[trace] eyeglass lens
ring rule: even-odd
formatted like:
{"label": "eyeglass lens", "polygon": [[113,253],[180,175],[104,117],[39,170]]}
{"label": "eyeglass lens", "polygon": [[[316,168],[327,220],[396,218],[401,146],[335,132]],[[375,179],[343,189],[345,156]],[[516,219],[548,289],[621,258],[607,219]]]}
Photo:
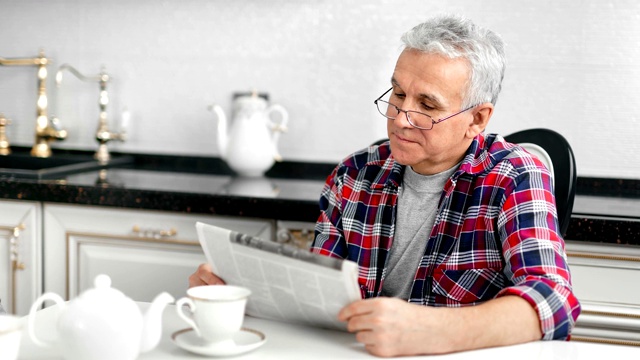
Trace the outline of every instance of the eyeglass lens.
{"label": "eyeglass lens", "polygon": [[400,108],[389,101],[391,95],[385,95],[383,98],[379,99],[376,103],[378,110],[382,115],[389,119],[395,119],[398,115],[401,110],[407,115],[407,119],[410,124],[415,127],[425,129],[431,129],[433,126],[433,122],[432,118],[428,115],[423,113],[411,110],[407,111],[399,109]]}

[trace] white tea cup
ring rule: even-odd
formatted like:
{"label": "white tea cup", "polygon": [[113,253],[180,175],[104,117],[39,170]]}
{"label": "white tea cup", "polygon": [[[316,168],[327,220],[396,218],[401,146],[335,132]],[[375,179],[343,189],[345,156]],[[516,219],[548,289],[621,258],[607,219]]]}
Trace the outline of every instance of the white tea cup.
{"label": "white tea cup", "polygon": [[[249,289],[241,287],[228,285],[205,285],[191,288],[187,290],[187,296],[180,299],[176,302],[177,315],[190,325],[206,346],[234,346],[233,336],[240,331],[243,323],[246,303],[251,293]],[[183,305],[189,306],[191,314],[186,314]]]}
{"label": "white tea cup", "polygon": [[0,315],[0,360],[13,360],[17,359],[19,350],[22,333],[22,326],[20,318],[10,315]]}

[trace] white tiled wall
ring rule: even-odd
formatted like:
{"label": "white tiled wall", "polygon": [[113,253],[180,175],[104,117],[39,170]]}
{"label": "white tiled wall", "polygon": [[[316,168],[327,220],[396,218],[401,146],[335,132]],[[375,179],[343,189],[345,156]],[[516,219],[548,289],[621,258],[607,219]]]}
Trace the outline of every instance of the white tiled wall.
{"label": "white tiled wall", "polygon": [[[206,106],[217,101],[229,113],[232,93],[256,88],[290,110],[290,131],[281,137],[280,149],[284,159],[331,163],[385,135],[384,120],[376,114],[372,101],[388,86],[403,32],[434,13],[459,12],[500,33],[506,41],[509,65],[503,92],[488,131],[506,134],[529,127],[548,127],[563,133],[575,148],[579,176],[640,178],[639,144],[640,56],[640,2],[633,0],[581,0],[565,1],[539,0],[461,0],[439,1],[413,0],[99,0],[0,0],[0,57],[34,57],[41,46],[54,61],[49,82],[50,113],[58,116],[71,134],[61,147],[87,149],[95,148],[93,136],[97,123],[97,85],[83,83],[67,75],[60,88],[55,88],[52,75],[61,63],[70,63],[86,74],[95,74],[104,64],[113,77],[110,106],[112,126],[117,129],[118,113],[126,106],[132,113],[129,141],[112,147],[131,152],[216,156],[215,123]],[[0,111],[13,120],[7,134],[14,144],[31,145],[35,120],[35,69],[0,67]]]}

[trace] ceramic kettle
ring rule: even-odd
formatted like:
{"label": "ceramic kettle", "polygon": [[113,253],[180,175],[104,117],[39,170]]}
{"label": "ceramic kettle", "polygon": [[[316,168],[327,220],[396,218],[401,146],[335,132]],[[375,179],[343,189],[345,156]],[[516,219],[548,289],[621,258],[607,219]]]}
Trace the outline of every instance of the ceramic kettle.
{"label": "ceramic kettle", "polygon": [[[42,347],[57,347],[66,360],[135,360],[139,354],[154,349],[159,342],[161,335],[162,312],[167,304],[174,302],[174,298],[165,291],[156,297],[144,315],[134,301],[124,295],[121,291],[111,288],[111,279],[106,275],[98,275],[94,281],[94,288],[88,289],[79,296],[67,303],[56,293],[45,293],[34,302],[28,316],[28,334],[35,344]],[[35,334],[35,313],[46,300],[51,300],[61,308],[57,325],[58,339],[51,342],[42,342]]]}
{"label": "ceramic kettle", "polygon": [[[223,110],[219,105],[211,105],[210,109],[215,113],[218,122],[217,131],[218,149],[221,157],[229,166],[233,170],[241,176],[254,177],[262,176],[275,162],[282,160],[277,148],[278,141],[280,133],[286,131],[286,126],[288,122],[288,111],[279,104],[268,105],[267,100],[254,94],[237,97],[233,103],[233,109],[234,117],[230,124]],[[271,116],[275,113],[279,113],[279,122],[273,121]]]}

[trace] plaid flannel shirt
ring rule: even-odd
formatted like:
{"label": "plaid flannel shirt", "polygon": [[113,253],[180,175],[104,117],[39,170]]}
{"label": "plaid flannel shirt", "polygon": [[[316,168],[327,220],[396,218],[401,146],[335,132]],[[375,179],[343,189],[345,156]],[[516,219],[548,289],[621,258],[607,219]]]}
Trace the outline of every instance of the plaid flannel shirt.
{"label": "plaid flannel shirt", "polygon": [[[500,296],[517,295],[529,302],[538,313],[544,339],[567,339],[580,312],[580,305],[572,290],[563,239],[558,232],[557,212],[550,173],[542,163],[519,146],[505,142],[501,136],[480,134],[474,139],[459,167],[446,183],[441,196],[434,226],[426,243],[425,253],[417,266],[409,302],[423,305],[457,307],[478,304]],[[359,283],[364,297],[379,297],[385,277],[385,264],[394,236],[398,190],[402,182],[404,167],[394,160],[388,142],[358,152],[342,161],[328,177],[320,199],[320,215],[316,227],[313,252],[354,261],[359,264]]]}

